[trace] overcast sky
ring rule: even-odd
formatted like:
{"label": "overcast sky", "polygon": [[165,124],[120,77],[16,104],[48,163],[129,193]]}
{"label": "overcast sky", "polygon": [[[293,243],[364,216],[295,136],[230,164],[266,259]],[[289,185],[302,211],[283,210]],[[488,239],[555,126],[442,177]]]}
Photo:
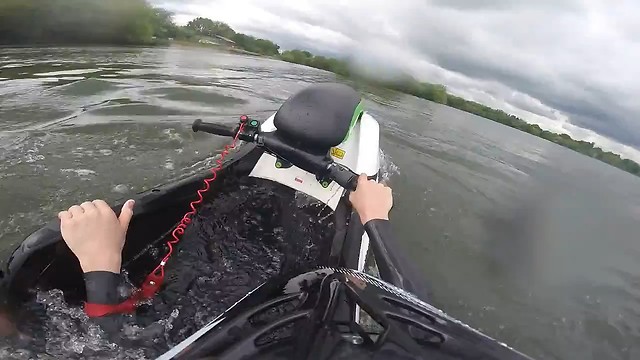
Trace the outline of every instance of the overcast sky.
{"label": "overcast sky", "polygon": [[361,1],[341,0],[299,0],[293,1],[271,0],[152,0],[154,4],[175,12],[177,23],[184,24],[197,15],[226,22],[236,30],[273,40],[284,48],[301,48],[327,55],[356,57],[372,66],[395,67],[409,72],[421,80],[445,84],[452,93],[507,111],[550,130],[567,133],[575,138],[595,142],[603,147],[640,161],[640,56],[640,1],[630,0],[372,0]]}

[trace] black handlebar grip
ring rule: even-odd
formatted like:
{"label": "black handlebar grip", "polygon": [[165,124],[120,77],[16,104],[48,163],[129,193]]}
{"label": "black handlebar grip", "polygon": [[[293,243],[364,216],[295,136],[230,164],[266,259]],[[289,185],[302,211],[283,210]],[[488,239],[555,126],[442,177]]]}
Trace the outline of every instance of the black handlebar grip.
{"label": "black handlebar grip", "polygon": [[332,165],[331,168],[330,175],[333,180],[344,188],[349,191],[355,191],[357,185],[358,175],[349,169],[345,167],[338,165]]}
{"label": "black handlebar grip", "polygon": [[193,132],[197,132],[201,131],[216,135],[232,137],[236,136],[236,132],[232,129],[226,126],[210,123],[203,122],[201,119],[196,119],[192,125]]}

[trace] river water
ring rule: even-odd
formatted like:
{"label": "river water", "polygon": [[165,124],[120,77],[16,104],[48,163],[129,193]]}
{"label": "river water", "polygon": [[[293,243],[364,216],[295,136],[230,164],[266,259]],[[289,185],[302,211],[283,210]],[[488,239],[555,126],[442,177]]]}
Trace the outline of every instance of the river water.
{"label": "river water", "polygon": [[[406,95],[363,89],[367,109],[381,124],[383,149],[396,202],[391,216],[399,243],[424,272],[424,281],[432,295],[430,301],[452,315],[531,356],[540,359],[640,359],[640,178],[527,134],[460,111]],[[264,120],[290,95],[311,83],[336,80],[333,74],[274,60],[215,52],[204,48],[173,47],[169,48],[96,48],[0,49],[0,250],[6,254],[24,237],[73,203],[98,197],[113,201],[200,170],[227,140],[191,134],[189,125],[196,118],[231,124],[244,112]]]}

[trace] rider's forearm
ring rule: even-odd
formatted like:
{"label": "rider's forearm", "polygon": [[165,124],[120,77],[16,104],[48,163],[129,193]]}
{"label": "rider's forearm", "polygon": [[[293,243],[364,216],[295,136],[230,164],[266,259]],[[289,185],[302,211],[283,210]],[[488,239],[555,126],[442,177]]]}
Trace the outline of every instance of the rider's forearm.
{"label": "rider's forearm", "polygon": [[[121,282],[121,275],[106,271],[92,271],[84,274],[86,288],[87,302],[92,304],[109,305],[116,305],[121,301],[118,293],[118,287]],[[119,333],[122,325],[123,317],[121,314],[108,315],[90,318],[96,323],[107,333],[111,335]]]}

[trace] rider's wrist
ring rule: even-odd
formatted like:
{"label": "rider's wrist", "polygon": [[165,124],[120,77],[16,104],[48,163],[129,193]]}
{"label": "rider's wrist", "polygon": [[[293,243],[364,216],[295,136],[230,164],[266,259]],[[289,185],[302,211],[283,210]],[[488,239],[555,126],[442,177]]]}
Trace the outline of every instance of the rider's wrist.
{"label": "rider's wrist", "polygon": [[85,273],[96,271],[105,271],[115,273],[120,273],[121,267],[121,254],[106,254],[99,257],[88,259],[81,259],[80,264],[84,274]]}
{"label": "rider's wrist", "polygon": [[387,213],[362,213],[364,214],[360,214],[360,219],[363,225],[372,220],[377,220],[375,219],[384,220],[389,220],[389,214]]}

